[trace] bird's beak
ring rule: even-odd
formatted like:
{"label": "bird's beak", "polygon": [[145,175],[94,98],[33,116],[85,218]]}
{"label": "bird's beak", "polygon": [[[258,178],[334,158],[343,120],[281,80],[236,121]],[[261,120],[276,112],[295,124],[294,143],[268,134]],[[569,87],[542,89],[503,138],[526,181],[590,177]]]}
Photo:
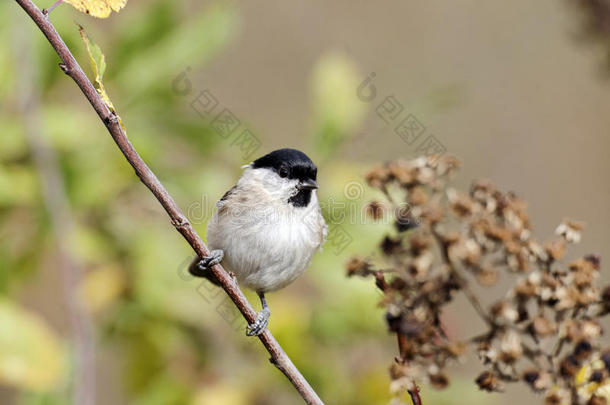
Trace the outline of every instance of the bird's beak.
{"label": "bird's beak", "polygon": [[303,189],[318,189],[318,185],[315,180],[310,179],[300,182],[297,188],[302,190]]}

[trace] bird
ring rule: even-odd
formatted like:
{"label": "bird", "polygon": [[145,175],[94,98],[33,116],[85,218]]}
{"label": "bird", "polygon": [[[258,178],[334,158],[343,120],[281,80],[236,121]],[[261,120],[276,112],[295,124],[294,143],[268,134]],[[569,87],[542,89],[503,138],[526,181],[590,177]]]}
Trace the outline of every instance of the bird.
{"label": "bird", "polygon": [[297,279],[309,265],[315,252],[320,250],[326,239],[328,228],[322,214],[317,195],[317,167],[306,154],[296,149],[284,148],[269,153],[244,166],[244,171],[234,187],[227,191],[219,201],[207,227],[207,240],[210,250],[209,257],[194,257],[189,267],[190,274],[197,277],[204,277],[216,284],[220,285],[210,268],[219,263],[237,280],[238,284],[255,291],[260,298],[262,309],[258,313],[253,323],[247,326],[246,335],[257,336],[264,332],[269,322],[270,310],[265,297],[266,293],[282,289]]}

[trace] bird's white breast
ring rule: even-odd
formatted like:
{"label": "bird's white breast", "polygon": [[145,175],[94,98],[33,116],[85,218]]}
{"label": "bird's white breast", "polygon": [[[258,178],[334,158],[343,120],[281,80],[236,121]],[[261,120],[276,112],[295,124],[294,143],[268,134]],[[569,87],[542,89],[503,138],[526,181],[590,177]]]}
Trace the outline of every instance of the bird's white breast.
{"label": "bird's white breast", "polygon": [[264,292],[280,289],[295,280],[309,264],[315,251],[323,244],[326,236],[326,225],[321,214],[315,191],[313,191],[310,204],[305,207],[297,207],[284,203],[279,203],[270,196],[250,190],[240,190],[239,185],[218,203],[218,208],[208,226],[207,239],[211,249],[222,249],[225,254],[222,264],[237,277],[239,283],[254,290]]}

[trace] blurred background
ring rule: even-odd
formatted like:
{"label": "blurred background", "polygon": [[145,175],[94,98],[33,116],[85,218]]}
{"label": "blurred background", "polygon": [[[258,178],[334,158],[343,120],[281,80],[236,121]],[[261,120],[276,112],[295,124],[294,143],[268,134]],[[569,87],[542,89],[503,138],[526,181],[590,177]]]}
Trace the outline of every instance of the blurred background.
{"label": "blurred background", "polygon": [[[388,404],[388,367],[397,353],[394,339],[387,333],[378,294],[370,280],[346,279],[343,265],[352,254],[371,255],[389,225],[371,223],[362,217],[362,204],[376,196],[362,181],[362,173],[385,160],[415,157],[432,149],[457,155],[464,162],[455,186],[466,187],[474,179],[487,178],[527,199],[538,238],[545,240],[565,215],[587,222],[584,240],[570,254],[598,253],[607,257],[609,213],[610,84],[606,76],[608,14],[605,2],[552,1],[475,2],[333,1],[218,2],[130,0],[124,10],[103,21],[89,17],[64,4],[53,11],[50,18],[88,74],[88,58],[75,22],[82,24],[107,57],[104,84],[127,129],[130,139],[203,236],[215,203],[240,175],[240,166],[281,146],[303,149],[319,166],[320,199],[330,226],[329,241],[302,278],[284,290],[270,295],[271,331],[327,404]],[[268,355],[256,339],[245,338],[245,324],[223,293],[184,273],[193,251],[175,231],[149,190],[143,187],[76,86],[57,68],[58,58],[42,35],[14,1],[0,3],[0,305],[0,404],[130,404],[145,405],[298,404],[302,401],[285,378],[267,361]],[[473,355],[452,367],[452,385],[441,392],[422,385],[424,404],[482,404],[537,403],[541,400],[521,385],[508,388],[508,396],[479,392],[473,381],[481,367]],[[446,315],[450,333],[468,335],[479,323],[459,299]],[[395,128],[405,122],[416,124],[408,136]],[[36,1],[42,9],[53,2]],[[256,296],[247,295],[258,309]]]}

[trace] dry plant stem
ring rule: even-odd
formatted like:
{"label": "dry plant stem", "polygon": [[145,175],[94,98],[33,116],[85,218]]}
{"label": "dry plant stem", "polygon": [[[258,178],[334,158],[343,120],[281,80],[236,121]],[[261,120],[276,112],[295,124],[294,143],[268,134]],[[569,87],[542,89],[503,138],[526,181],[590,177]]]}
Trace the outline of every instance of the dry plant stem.
{"label": "dry plant stem", "polygon": [[[209,250],[179,208],[173,199],[154,174],[140,157],[127,138],[118,121],[118,117],[109,110],[93,86],[48,18],[47,14],[38,9],[30,0],[15,0],[33,20],[46,37],[62,61],[60,68],[75,81],[107,128],[110,134],[121,151],[133,168],[140,179],[151,191],[166,211],[175,227],[193,248],[197,255],[203,257],[209,255]],[[307,404],[324,404],[319,397],[292,362],[272,335],[268,329],[258,337],[271,355],[270,361],[290,380]],[[249,323],[254,321],[256,313],[236,283],[220,265],[215,265],[212,270],[226,292]]]}
{"label": "dry plant stem", "polygon": [[[438,244],[441,248],[441,255],[444,262],[450,268],[452,273],[462,288],[462,291],[474,309],[483,321],[493,330],[497,327],[493,321],[491,316],[483,307],[477,296],[472,290],[466,278],[450,261],[446,246],[437,230],[433,226],[432,233]],[[532,362],[536,368],[543,369],[537,359],[539,356],[548,357],[545,353],[538,352],[530,348],[526,344],[522,343],[522,346],[524,350],[524,355],[528,360]],[[512,376],[510,378],[499,370],[495,370],[499,375],[503,375],[505,378],[516,381]],[[486,334],[475,337],[470,340],[471,343],[476,343],[480,337],[488,334],[488,332],[484,333]]]}
{"label": "dry plant stem", "polygon": [[[399,353],[399,357],[395,360],[404,363],[405,361],[405,355],[406,337],[402,334],[398,332],[396,334],[397,338]],[[414,381],[414,387],[408,391],[412,401],[413,405],[422,405],[422,401],[419,392],[420,392],[419,388]],[[382,271],[376,271],[375,274],[376,283],[377,287],[384,291],[388,286]]]}
{"label": "dry plant stem", "polygon": [[493,321],[478,299],[475,293],[471,289],[467,279],[461,273],[452,263],[447,252],[447,247],[438,231],[435,227],[431,227],[432,234],[441,248],[441,256],[446,265],[450,268],[453,275],[462,288],[462,291],[472,306],[485,323],[492,328],[495,326]]}
{"label": "dry plant stem", "polygon": [[418,388],[417,384],[413,390],[409,390],[409,394],[410,394],[413,405],[422,405],[422,401],[420,396],[419,393],[419,386]]}
{"label": "dry plant stem", "polygon": [[[397,338],[399,350],[399,356],[398,361],[404,362],[404,354],[405,350],[406,340],[405,336],[400,333],[397,333]],[[414,388],[409,390],[408,391],[412,401],[413,405],[422,405],[422,401],[419,392],[420,392],[419,388],[415,382],[414,384]]]}
{"label": "dry plant stem", "polygon": [[42,186],[43,200],[51,222],[51,227],[57,247],[57,254],[60,264],[65,300],[71,327],[71,338],[74,343],[75,364],[73,373],[74,377],[71,386],[73,402],[80,405],[94,405],[96,396],[95,336],[93,323],[77,294],[79,283],[83,276],[83,269],[81,264],[70,252],[68,244],[74,234],[75,220],[71,214],[63,180],[60,174],[54,150],[45,142],[45,130],[40,120],[40,96],[37,85],[38,80],[33,68],[33,58],[29,32],[25,32],[25,27],[19,25],[16,40],[17,60],[20,67],[20,73],[23,80],[19,84],[19,109],[23,117],[25,137],[31,151]]}

